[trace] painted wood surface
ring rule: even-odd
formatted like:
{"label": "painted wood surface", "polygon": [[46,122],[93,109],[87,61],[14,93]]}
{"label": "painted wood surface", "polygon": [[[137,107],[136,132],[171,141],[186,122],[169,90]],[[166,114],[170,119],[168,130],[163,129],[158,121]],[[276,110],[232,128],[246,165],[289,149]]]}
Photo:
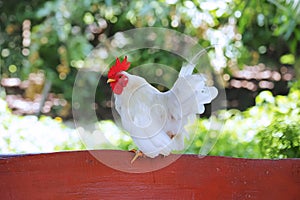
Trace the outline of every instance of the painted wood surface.
{"label": "painted wood surface", "polygon": [[[146,158],[140,158],[131,165],[130,161],[135,154],[129,152],[104,150],[94,151],[62,152],[58,153],[12,156],[0,156],[0,199],[73,199],[190,199],[290,199],[295,200],[300,198],[300,159],[267,160],[251,159],[241,159],[226,157],[207,156],[200,159],[197,155],[171,155],[167,157],[158,157],[154,159]],[[150,166],[158,166],[166,159],[173,160],[170,165],[154,171],[145,173],[128,173],[111,168],[99,161],[97,155],[110,159],[111,163],[127,169],[131,172],[138,172]]]}

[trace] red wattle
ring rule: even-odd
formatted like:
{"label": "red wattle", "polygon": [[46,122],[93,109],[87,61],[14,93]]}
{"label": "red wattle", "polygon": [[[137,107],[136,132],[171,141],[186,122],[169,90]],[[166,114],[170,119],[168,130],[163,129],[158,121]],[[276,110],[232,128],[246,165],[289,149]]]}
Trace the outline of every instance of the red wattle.
{"label": "red wattle", "polygon": [[114,87],[113,90],[114,93],[118,95],[120,95],[121,94],[123,90],[123,86],[122,85],[117,83]]}

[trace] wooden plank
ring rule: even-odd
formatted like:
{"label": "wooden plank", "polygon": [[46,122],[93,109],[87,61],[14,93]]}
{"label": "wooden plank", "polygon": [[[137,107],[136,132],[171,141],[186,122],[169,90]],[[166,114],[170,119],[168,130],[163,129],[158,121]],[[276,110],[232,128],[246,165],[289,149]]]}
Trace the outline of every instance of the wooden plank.
{"label": "wooden plank", "polygon": [[[300,199],[300,159],[265,160],[207,156],[201,159],[196,155],[184,155],[180,157],[173,155],[166,157],[158,157],[154,159],[146,158],[140,158],[131,165],[129,160],[134,156],[131,152],[103,150],[97,151],[87,151],[69,152],[16,156],[0,156],[0,199],[100,199],[237,199]],[[95,155],[110,158],[112,163],[128,169],[133,172],[152,166],[157,166],[166,159],[175,159],[173,163],[162,169],[146,173],[127,173],[108,167],[96,159]]]}

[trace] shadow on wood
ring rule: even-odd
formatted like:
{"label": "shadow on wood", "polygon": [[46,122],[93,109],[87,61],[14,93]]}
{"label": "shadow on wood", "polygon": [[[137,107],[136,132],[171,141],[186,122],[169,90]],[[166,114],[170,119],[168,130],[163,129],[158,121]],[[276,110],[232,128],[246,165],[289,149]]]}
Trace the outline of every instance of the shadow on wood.
{"label": "shadow on wood", "polygon": [[[129,152],[104,150],[97,151],[85,151],[13,156],[0,156],[0,187],[1,199],[126,199],[296,199],[300,198],[300,159],[265,160],[257,159],[241,159],[226,157],[219,157],[207,156],[200,159],[197,155],[171,155],[167,157],[159,157],[154,159],[146,158],[139,158],[133,165],[129,164],[134,154]],[[162,169],[146,173],[127,173],[113,169],[101,163],[91,153],[111,158],[113,164],[125,166],[130,171],[139,170],[150,165],[156,166],[164,159],[174,159],[173,163]]]}

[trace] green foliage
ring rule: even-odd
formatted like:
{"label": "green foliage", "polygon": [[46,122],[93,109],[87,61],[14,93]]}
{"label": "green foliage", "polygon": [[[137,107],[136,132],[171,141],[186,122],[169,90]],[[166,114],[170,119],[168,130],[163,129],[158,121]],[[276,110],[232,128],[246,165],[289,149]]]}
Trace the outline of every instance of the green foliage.
{"label": "green foliage", "polygon": [[299,116],[297,121],[291,121],[288,125],[286,122],[279,119],[274,120],[266,129],[259,132],[257,136],[261,138],[260,147],[264,158],[300,158],[300,139],[299,132],[300,134],[299,121]]}
{"label": "green foliage", "polygon": [[[300,102],[298,101],[300,98],[299,81],[292,87],[288,96],[277,96],[268,108],[274,108],[270,111],[272,111],[274,116],[270,124],[258,132],[257,136],[260,140],[260,143],[259,143],[263,157],[270,158],[287,158],[300,157],[300,128],[299,124],[300,118]],[[262,101],[261,106],[267,103],[263,102]]]}
{"label": "green foliage", "polygon": [[[214,49],[210,49],[210,55],[219,69],[225,67],[227,60],[234,60],[238,57],[243,57],[237,48],[239,39],[235,39],[236,33],[227,19],[231,12],[229,3],[220,1],[221,5],[217,3],[207,6],[197,1],[177,1],[176,4],[168,1],[99,1],[91,0],[74,2],[69,0],[56,0],[52,1],[30,1],[16,3],[15,1],[4,2],[0,3],[1,13],[1,38],[0,43],[4,50],[1,55],[2,76],[7,77],[21,77],[25,80],[30,73],[41,69],[45,71],[46,78],[52,82],[52,92],[63,94],[67,100],[71,100],[70,92],[74,84],[75,76],[78,69],[83,67],[83,63],[93,47],[119,31],[123,31],[134,28],[152,26],[169,28],[183,32],[199,39],[199,43],[205,47],[216,45],[221,46],[218,54],[214,54]],[[135,56],[139,58],[139,64],[153,61],[160,61],[178,67],[178,62],[170,63],[171,58],[162,54],[156,54],[145,56],[141,53]],[[29,20],[29,31],[30,45],[22,45],[24,37],[24,27],[24,20]],[[16,12],[21,10],[27,10],[24,12]],[[223,62],[217,63],[220,59]],[[14,66],[9,68],[10,64]]]}
{"label": "green foliage", "polygon": [[[225,69],[226,73],[230,73],[231,68],[235,69],[237,65],[242,66],[246,64],[256,64],[262,58],[266,63],[271,62],[279,63],[280,59],[282,63],[299,65],[300,61],[296,59],[299,52],[298,43],[300,35],[299,28],[299,4],[295,4],[290,1],[253,1],[249,0],[245,1],[238,0],[226,1],[219,0],[214,2],[193,0],[189,1],[142,1],[138,0],[128,1],[97,1],[93,0],[79,1],[64,0],[42,1],[6,1],[0,0],[0,7],[1,11],[0,18],[1,22],[0,27],[1,63],[1,76],[6,77],[19,77],[26,79],[28,74],[42,69],[45,73],[47,79],[52,82],[51,92],[63,94],[64,98],[71,102],[71,93],[77,71],[84,66],[84,62],[93,48],[118,32],[134,28],[152,26],[173,29],[187,34],[193,37],[204,47],[216,47],[208,49],[208,54],[212,65],[216,70],[221,72]],[[179,67],[180,64],[164,53],[149,53],[145,56],[145,51],[137,51],[134,56],[139,59],[134,60],[133,65],[153,62],[166,63],[170,66]],[[30,44],[23,44],[25,36],[30,39]],[[29,26],[30,32],[24,32],[24,25]]]}
{"label": "green foliage", "polygon": [[[279,0],[259,1],[254,1],[248,0],[244,1],[240,0],[235,0],[234,14],[240,16],[238,20],[237,27],[243,37],[242,41],[247,48],[252,51],[253,62],[277,63],[281,62],[280,57],[286,54],[295,56],[299,54],[300,26],[300,5],[298,1]],[[273,57],[277,57],[276,61]],[[283,62],[284,65],[288,63]],[[295,64],[294,62],[288,64]]]}
{"label": "green foliage", "polygon": [[[196,139],[187,152],[193,153],[197,153],[201,152],[201,148],[207,146],[212,149],[208,155],[220,155],[237,157],[258,158],[300,158],[300,129],[299,125],[300,117],[300,102],[297,100],[300,99],[299,80],[292,87],[288,96],[278,96],[274,97],[270,91],[264,91],[259,94],[256,99],[256,105],[243,112],[236,110],[219,111],[218,118],[204,119],[200,119],[190,130],[196,133]],[[221,131],[216,133],[210,126],[217,123],[223,124]],[[212,144],[216,141],[215,145]]]}
{"label": "green foliage", "polygon": [[6,102],[0,98],[0,122],[1,120],[0,129],[0,154],[25,153],[35,153],[48,152],[68,150],[73,150],[84,149],[84,146],[81,142],[80,138],[75,130],[67,127],[63,124],[60,118],[52,119],[52,118],[43,116],[39,118],[35,116],[18,116],[11,113],[7,106]]}
{"label": "green foliage", "polygon": [[[257,130],[256,130],[260,125],[255,124],[256,117],[250,117],[246,112],[242,112],[233,109],[233,110],[224,111],[220,111],[218,118],[213,117],[209,119],[199,119],[197,123],[193,127],[191,131],[196,133],[196,138],[194,142],[191,146],[188,151],[190,153],[202,154],[209,153],[209,155],[227,156],[249,158],[257,158],[262,157],[260,153],[257,139],[255,137]],[[221,130],[213,130],[216,124],[221,124]],[[204,149],[209,148],[206,150]]]}

